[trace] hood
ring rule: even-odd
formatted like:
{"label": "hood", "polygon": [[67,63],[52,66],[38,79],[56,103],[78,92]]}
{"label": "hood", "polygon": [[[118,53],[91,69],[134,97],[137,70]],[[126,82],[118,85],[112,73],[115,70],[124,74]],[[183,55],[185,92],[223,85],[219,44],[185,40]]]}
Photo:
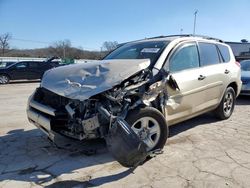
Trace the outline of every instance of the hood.
{"label": "hood", "polygon": [[150,59],[138,59],[136,60],[106,60],[90,62],[76,64],[64,66],[48,70],[44,75],[41,83],[41,87],[45,88],[59,95],[72,99],[77,99],[82,101],[87,99],[90,97],[102,92],[110,89],[119,84],[126,79],[146,68],[150,65]]}

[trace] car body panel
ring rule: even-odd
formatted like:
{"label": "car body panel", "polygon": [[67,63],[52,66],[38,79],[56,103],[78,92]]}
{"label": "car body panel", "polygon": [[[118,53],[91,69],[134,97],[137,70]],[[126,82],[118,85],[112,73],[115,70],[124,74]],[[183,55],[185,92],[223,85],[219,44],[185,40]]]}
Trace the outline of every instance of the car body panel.
{"label": "car body panel", "polygon": [[56,65],[54,62],[40,61],[23,61],[19,62],[16,62],[6,67],[1,67],[0,70],[0,75],[2,74],[7,75],[10,79],[11,80],[23,80],[27,79],[28,80],[37,79],[41,79],[45,71],[46,71],[56,66],[60,66],[58,65],[60,64]]}
{"label": "car body panel", "polygon": [[244,60],[240,62],[242,66],[241,69],[241,76],[242,84],[241,95],[250,95],[250,60]]}
{"label": "car body panel", "polygon": [[178,85],[180,90],[174,90],[169,87],[169,85],[167,89],[169,94],[169,97],[167,105],[167,114],[166,118],[169,124],[173,124],[178,121],[179,122],[182,118],[186,118],[188,116],[193,113],[195,113],[200,110],[204,103],[206,90],[205,81],[203,80],[198,80],[198,77],[202,74],[203,74],[202,70],[198,69],[192,69],[190,70],[182,71],[175,73],[172,74]]}
{"label": "car body panel", "polygon": [[76,64],[65,66],[60,67],[50,70],[45,73],[41,83],[41,87],[45,88],[57,94],[68,98],[81,100],[82,101],[87,99],[92,96],[112,88],[116,85],[120,83],[129,77],[146,68],[150,65],[150,59],[141,59],[139,60],[108,60],[98,61],[81,64]]}
{"label": "car body panel", "polygon": [[244,95],[250,95],[250,71],[242,71],[241,73],[242,85],[241,94]]}
{"label": "car body panel", "polygon": [[[169,125],[172,125],[198,115],[215,109],[220,103],[228,86],[234,86],[237,97],[241,89],[240,72],[240,67],[236,64],[232,51],[229,46],[215,40],[205,39],[198,37],[181,37],[172,39],[168,38],[164,39],[160,38],[148,40],[168,40],[169,42],[162,52],[152,68],[151,68],[149,59],[141,59],[131,60],[125,59],[121,60],[119,59],[98,61],[89,63],[60,67],[47,71],[44,75],[41,84],[41,89],[46,89],[51,92],[53,96],[61,96],[66,98],[71,101],[62,108],[68,113],[67,117],[71,117],[70,122],[64,123],[73,127],[74,110],[78,104],[77,101],[84,103],[89,101],[102,99],[113,92],[113,95],[108,97],[111,106],[122,98],[117,99],[118,95],[131,91],[123,83],[131,80],[134,75],[140,75],[146,72],[150,71],[150,79],[146,76],[143,82],[132,80],[132,88],[136,88],[129,94],[137,93],[136,97],[129,100],[130,109],[136,108],[140,105],[152,106],[163,112]],[[197,46],[199,41],[215,44],[222,44],[228,47],[231,58],[229,62],[221,62],[215,65],[211,65],[207,66],[194,68],[177,72],[169,72],[167,65],[168,60],[175,49],[182,43],[195,43]],[[42,117],[45,110],[43,105],[39,106],[36,102],[36,107],[35,112]],[[168,81],[170,75],[177,82],[178,88],[173,88]],[[165,99],[157,102],[161,104],[153,104],[154,100],[158,100],[158,98]],[[116,91],[119,86],[123,90],[117,95]],[[125,104],[116,109],[121,110],[125,108]],[[143,89],[140,87],[147,84],[150,86]],[[115,109],[104,110],[104,114]],[[44,123],[44,127],[48,127],[44,120],[39,123]],[[155,91],[149,91],[153,84]],[[199,79],[200,75],[206,76],[204,79]],[[157,82],[167,83],[159,86]],[[146,101],[144,99],[145,95],[149,95]],[[29,105],[28,110],[32,110],[32,106]],[[38,113],[39,108],[44,110]],[[94,113],[100,113],[96,109]],[[107,107],[105,102],[103,108]],[[81,116],[78,122],[82,121]],[[72,108],[69,105],[74,104]],[[162,72],[166,72],[165,76]],[[168,94],[166,98],[165,92]],[[89,122],[93,122],[92,118]]]}

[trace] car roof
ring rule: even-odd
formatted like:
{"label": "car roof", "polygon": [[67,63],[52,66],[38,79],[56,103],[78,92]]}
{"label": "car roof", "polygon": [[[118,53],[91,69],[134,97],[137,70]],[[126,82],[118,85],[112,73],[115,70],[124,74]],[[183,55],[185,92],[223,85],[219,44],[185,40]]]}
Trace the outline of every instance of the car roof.
{"label": "car roof", "polygon": [[[170,42],[177,39],[182,40],[204,40],[213,42],[217,42],[224,43],[224,41],[220,39],[215,38],[207,36],[199,35],[186,34],[182,35],[176,35],[160,36],[148,38],[143,39],[134,41],[128,42],[127,43],[142,42],[151,41],[166,41]],[[119,44],[121,45],[126,44],[126,43],[122,43],[124,44]]]}

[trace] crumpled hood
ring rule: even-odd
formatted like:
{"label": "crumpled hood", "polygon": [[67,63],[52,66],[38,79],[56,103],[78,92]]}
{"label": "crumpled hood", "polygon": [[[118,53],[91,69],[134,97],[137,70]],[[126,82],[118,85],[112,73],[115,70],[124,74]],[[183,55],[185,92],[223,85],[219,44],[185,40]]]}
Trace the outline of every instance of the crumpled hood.
{"label": "crumpled hood", "polygon": [[140,71],[146,68],[150,65],[150,59],[139,59],[137,60],[106,60],[89,62],[70,65],[60,67],[48,70],[44,75],[41,83],[41,87],[45,88],[59,95],[72,99],[77,99],[82,101],[87,99],[90,97],[102,92],[110,89],[115,86],[119,84],[124,80],[135,74]]}

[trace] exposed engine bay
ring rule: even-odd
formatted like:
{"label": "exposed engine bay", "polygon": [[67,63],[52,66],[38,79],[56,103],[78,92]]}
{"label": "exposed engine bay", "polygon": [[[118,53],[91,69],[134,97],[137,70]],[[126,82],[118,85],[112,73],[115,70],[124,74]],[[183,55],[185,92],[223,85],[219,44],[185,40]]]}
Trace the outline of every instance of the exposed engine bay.
{"label": "exposed engine bay", "polygon": [[157,107],[164,111],[164,107],[167,95],[164,91],[163,87],[166,84],[164,80],[156,81],[150,84],[149,73],[145,71],[143,71],[115,88],[94,96],[84,101],[69,99],[65,97],[59,96],[44,88],[38,88],[34,96],[34,100],[44,105],[48,105],[56,110],[56,116],[51,119],[51,127],[53,131],[63,134],[67,136],[81,140],[97,138],[105,136],[114,120],[118,117],[125,119],[128,111],[134,109],[140,105],[147,106],[158,105]]}
{"label": "exposed engine bay", "polygon": [[[29,105],[27,111],[29,120],[45,132],[49,136],[54,132],[72,138],[81,140],[86,139],[105,138],[108,143],[112,143],[117,134],[121,134],[121,130],[117,132],[117,126],[123,127],[123,131],[129,136],[119,145],[125,144],[124,148],[128,147],[127,143],[133,135],[134,144],[129,144],[134,148],[129,151],[136,151],[135,155],[139,152],[142,156],[138,157],[138,161],[131,162],[131,158],[121,162],[124,166],[133,166],[139,162],[141,158],[145,159],[147,155],[147,145],[142,140],[143,132],[135,134],[126,120],[127,114],[132,110],[149,106],[159,110],[163,114],[165,114],[165,107],[167,99],[167,91],[166,87],[167,79],[167,72],[160,72],[154,77],[149,69],[144,67],[139,69],[131,76],[127,74],[124,80],[119,77],[119,79],[113,77],[112,84],[117,79],[119,83],[109,89],[99,93],[94,90],[94,87],[87,86],[75,81],[70,81],[70,78],[64,79],[64,83],[69,83],[71,92],[63,96],[50,90],[51,84],[46,88],[45,78],[41,85],[29,99]],[[94,91],[92,96],[88,97],[84,96],[79,90],[87,88],[88,93],[89,89]],[[105,68],[98,65],[94,74],[100,77],[100,68],[107,72]],[[110,149],[115,153],[119,153],[113,144],[109,144]],[[117,156],[123,156],[129,153],[124,150],[124,153]],[[83,98],[76,99],[78,94]],[[79,91],[77,96],[75,91]],[[113,131],[113,137],[110,136]],[[105,85],[109,88],[111,86]],[[91,77],[91,75],[85,77]]]}

